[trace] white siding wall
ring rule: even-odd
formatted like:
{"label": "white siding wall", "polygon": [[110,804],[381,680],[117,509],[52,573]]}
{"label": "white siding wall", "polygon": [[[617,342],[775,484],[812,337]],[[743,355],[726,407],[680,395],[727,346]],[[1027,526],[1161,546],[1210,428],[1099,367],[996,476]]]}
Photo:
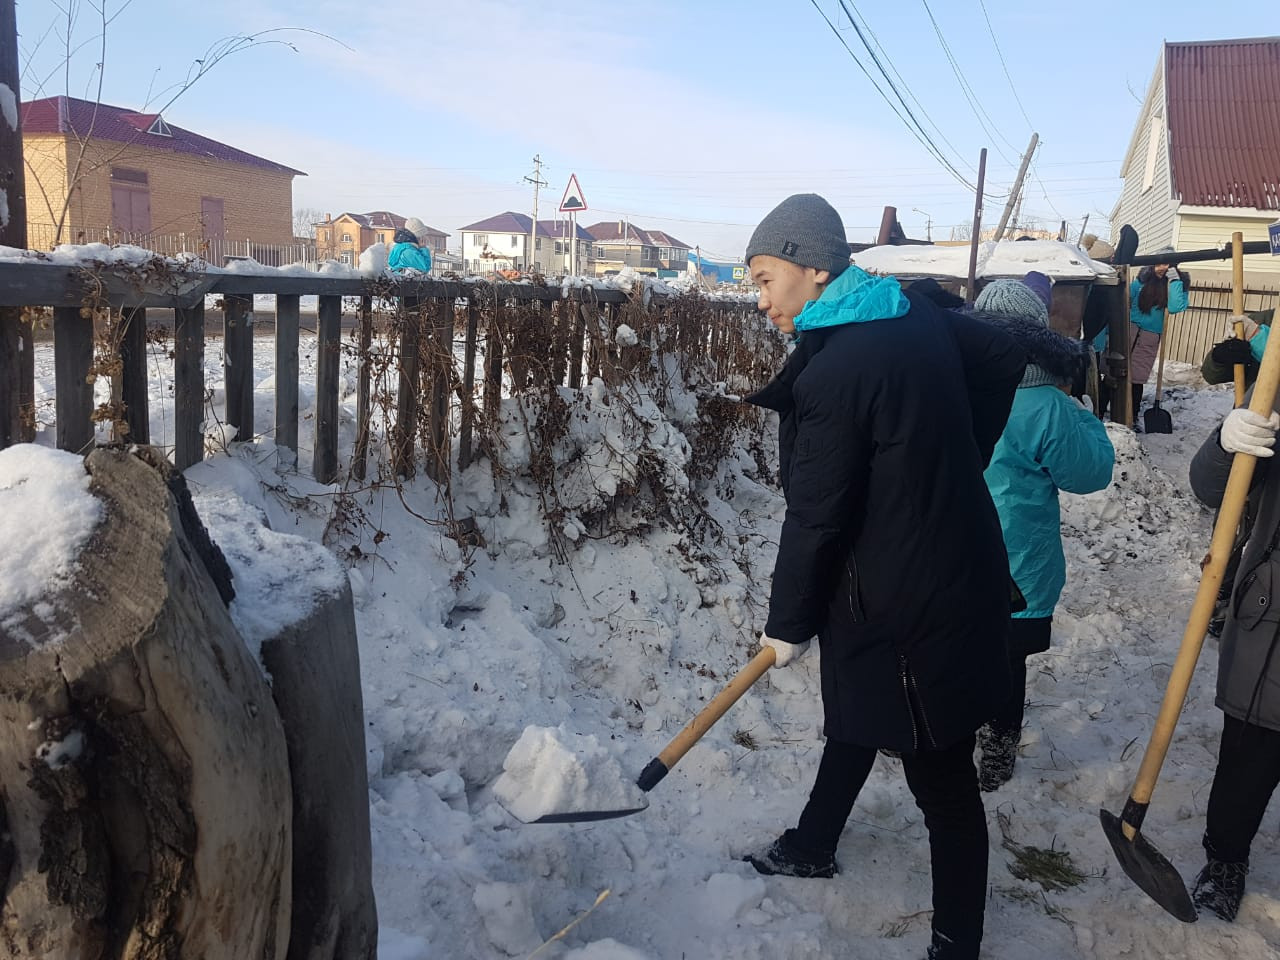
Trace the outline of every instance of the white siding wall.
{"label": "white siding wall", "polygon": [[[1268,237],[1267,226],[1276,219],[1270,215],[1263,217],[1242,217],[1198,215],[1181,213],[1178,218],[1178,237],[1175,246],[1178,251],[1205,249],[1230,244],[1233,231],[1242,231],[1245,241],[1265,241]],[[1254,280],[1273,287],[1280,279],[1280,258],[1267,255],[1245,256],[1245,269],[1246,287]],[[1187,264],[1194,280],[1203,277],[1207,279],[1231,279],[1230,261],[1210,261],[1205,263]]]}
{"label": "white siding wall", "polygon": [[[1112,221],[1112,244],[1117,241],[1120,229],[1126,223],[1132,225],[1139,235],[1139,255],[1173,244],[1176,204],[1172,197],[1166,124],[1163,119],[1164,104],[1163,71],[1158,70],[1142,112],[1136,119],[1137,141],[1127,167],[1122,173],[1124,184]],[[1143,189],[1151,143],[1150,136],[1153,129],[1158,131],[1159,142],[1155,144],[1156,155],[1153,179],[1149,189]],[[1153,125],[1150,119],[1159,112],[1161,121]]]}

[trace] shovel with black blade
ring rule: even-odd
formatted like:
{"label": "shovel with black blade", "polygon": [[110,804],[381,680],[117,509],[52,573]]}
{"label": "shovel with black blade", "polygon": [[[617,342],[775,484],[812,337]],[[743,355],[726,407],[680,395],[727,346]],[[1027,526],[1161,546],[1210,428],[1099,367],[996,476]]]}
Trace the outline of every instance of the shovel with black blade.
{"label": "shovel with black blade", "polygon": [[1165,343],[1171,332],[1171,316],[1166,310],[1163,330],[1159,343],[1157,365],[1157,381],[1153,406],[1143,412],[1144,433],[1151,434],[1169,434],[1173,432],[1171,417],[1168,411],[1161,407]]}
{"label": "shovel with black blade", "polygon": [[[647,793],[663,779],[675,765],[755,682],[775,664],[776,651],[771,647],[765,647],[729,681],[727,685],[683,728],[657,756],[648,763],[637,779],[639,789]],[[646,798],[640,806],[601,810],[577,810],[549,813],[524,822],[533,823],[557,823],[588,822],[629,816],[647,809],[648,803]]]}
{"label": "shovel with black blade", "polygon": [[[1160,906],[1183,922],[1194,922],[1198,916],[1178,869],[1141,834],[1141,828],[1201,650],[1238,529],[1257,461],[1253,455],[1238,453],[1233,458],[1230,475],[1215,525],[1210,549],[1188,623],[1167,687],[1157,720],[1129,798],[1119,817],[1104,809],[1100,811],[1101,825],[1125,873]],[[1280,336],[1267,343],[1250,406],[1251,411],[1267,418],[1272,413],[1280,377]]]}

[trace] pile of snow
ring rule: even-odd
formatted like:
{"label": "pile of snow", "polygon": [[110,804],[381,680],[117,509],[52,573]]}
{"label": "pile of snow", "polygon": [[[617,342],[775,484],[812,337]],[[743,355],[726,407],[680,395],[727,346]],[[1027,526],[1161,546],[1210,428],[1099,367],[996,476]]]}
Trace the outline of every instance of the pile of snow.
{"label": "pile of snow", "polygon": [[532,726],[526,728],[503,762],[503,773],[494,784],[494,794],[511,814],[527,824],[547,815],[637,809],[645,806],[644,796],[632,779],[625,776],[615,755],[600,744],[595,736],[570,733],[563,725],[553,728]]}
{"label": "pile of snow", "polygon": [[[18,444],[0,451],[0,576],[0,630],[15,630],[14,613],[66,586],[73,578],[79,553],[104,517],[104,504],[89,492],[90,478],[80,456],[32,444]],[[47,604],[37,603],[33,612],[44,620],[53,614]]]}
{"label": "pile of snow", "polygon": [[[1041,240],[1023,241],[985,241],[979,245],[976,272],[977,279],[1019,278],[1036,269],[1055,280],[1092,280],[1098,278],[1113,278],[1117,275],[1111,266],[1092,260],[1075,245],[1057,241]],[[970,246],[882,245],[852,254],[852,262],[867,271],[901,277],[967,278],[970,255]]]}

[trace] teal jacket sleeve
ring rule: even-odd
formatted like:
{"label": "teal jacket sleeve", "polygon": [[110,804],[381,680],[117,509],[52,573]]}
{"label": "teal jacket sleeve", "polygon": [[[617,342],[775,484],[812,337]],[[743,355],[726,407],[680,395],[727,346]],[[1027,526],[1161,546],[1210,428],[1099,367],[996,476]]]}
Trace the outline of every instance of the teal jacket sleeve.
{"label": "teal jacket sleeve", "polygon": [[1271,327],[1268,325],[1260,325],[1253,338],[1249,341],[1251,354],[1257,361],[1261,362],[1269,337]]}
{"label": "teal jacket sleeve", "polygon": [[420,248],[409,243],[400,243],[393,247],[388,257],[388,267],[394,271],[402,271],[408,269],[413,269],[426,273],[430,272],[432,264],[430,251],[424,248]]}
{"label": "teal jacket sleeve", "polygon": [[1053,405],[1040,462],[1058,489],[1077,494],[1086,494],[1104,489],[1111,481],[1115,459],[1114,450],[1103,423],[1093,414],[1079,406],[1064,394]]}
{"label": "teal jacket sleeve", "polygon": [[1180,278],[1168,283],[1168,313],[1175,314],[1184,311],[1188,305],[1188,298],[1184,282]]}

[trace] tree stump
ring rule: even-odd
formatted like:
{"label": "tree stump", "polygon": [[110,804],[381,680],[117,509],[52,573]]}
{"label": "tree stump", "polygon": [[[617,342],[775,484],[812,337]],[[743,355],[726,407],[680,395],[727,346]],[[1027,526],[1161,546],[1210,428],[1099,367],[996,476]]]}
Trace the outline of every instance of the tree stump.
{"label": "tree stump", "polygon": [[170,493],[168,480],[185,493],[181,479],[123,450],[96,450],[86,460],[92,492],[105,505],[105,518],[83,551],[74,582],[23,611],[21,627],[0,632],[0,890],[0,948],[6,957],[57,960],[254,960],[283,959],[289,944],[292,799],[285,734],[269,688],[226,610],[229,581],[189,502]]}

